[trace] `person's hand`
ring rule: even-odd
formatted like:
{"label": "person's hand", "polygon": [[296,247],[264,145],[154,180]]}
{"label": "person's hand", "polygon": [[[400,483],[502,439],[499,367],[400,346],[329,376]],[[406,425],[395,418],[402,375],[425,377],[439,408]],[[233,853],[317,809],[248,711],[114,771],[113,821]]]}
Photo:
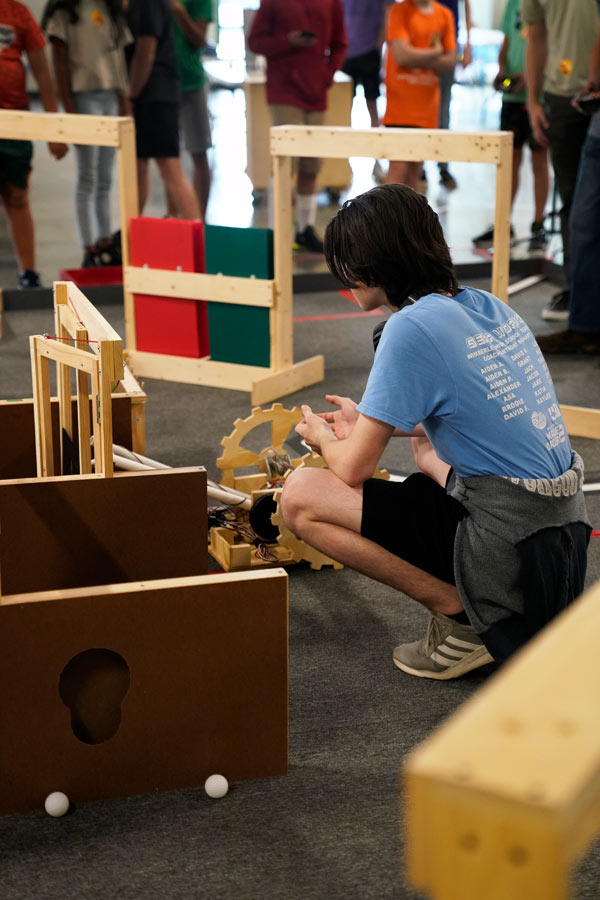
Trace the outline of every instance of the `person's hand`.
{"label": "person's hand", "polygon": [[436,33],[431,37],[429,46],[431,50],[435,51],[438,55],[442,55],[444,53],[444,49],[440,33]]}
{"label": "person's hand", "polygon": [[312,412],[310,406],[303,404],[301,408],[304,417],[302,421],[296,426],[295,430],[303,439],[308,446],[315,452],[320,453],[322,444],[324,440],[336,440],[332,427],[320,416]]}
{"label": "person's hand", "polygon": [[58,160],[62,159],[68,152],[68,145],[64,143],[48,142],[48,147],[51,154]]}
{"label": "person's hand", "polygon": [[463,68],[469,66],[472,61],[472,50],[471,45],[468,41],[464,46],[463,49],[461,63]]}
{"label": "person's hand", "polygon": [[122,94],[120,94],[118,98],[118,110],[119,116],[132,116],[132,103],[129,97]]}
{"label": "person's hand", "polygon": [[526,86],[525,76],[523,72],[519,72],[511,76],[511,92],[516,93],[520,93],[524,91]]}
{"label": "person's hand", "polygon": [[498,72],[493,81],[493,86],[496,91],[500,90],[502,83],[506,77],[506,71],[503,69],[499,69]]}
{"label": "person's hand", "polygon": [[340,408],[335,411],[331,411],[318,414],[324,421],[331,425],[332,430],[336,438],[341,439],[345,439],[349,437],[359,417],[359,414],[356,408],[357,404],[351,399],[347,397],[341,397],[337,395],[326,395],[326,400],[333,405]]}
{"label": "person's hand", "polygon": [[316,41],[316,35],[309,35],[299,30],[288,32],[288,39],[292,48],[299,49],[310,47],[314,45]]}
{"label": "person's hand", "polygon": [[532,131],[538,144],[543,147],[549,147],[550,145],[546,132],[549,126],[549,122],[542,106],[539,102],[529,105],[529,115]]}

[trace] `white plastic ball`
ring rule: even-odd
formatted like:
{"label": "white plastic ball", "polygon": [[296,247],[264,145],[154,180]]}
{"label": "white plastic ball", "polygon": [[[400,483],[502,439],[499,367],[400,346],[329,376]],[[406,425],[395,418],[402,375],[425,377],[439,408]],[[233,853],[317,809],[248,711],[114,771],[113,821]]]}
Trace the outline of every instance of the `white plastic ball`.
{"label": "white plastic ball", "polygon": [[44,804],[46,812],[51,816],[56,817],[60,817],[66,814],[69,808],[70,804],[68,797],[62,792],[58,791],[50,794],[47,797]]}
{"label": "white plastic ball", "polygon": [[228,793],[229,785],[227,779],[223,776],[219,774],[213,774],[206,779],[205,784],[205,790],[208,796],[215,799],[219,799],[223,797]]}

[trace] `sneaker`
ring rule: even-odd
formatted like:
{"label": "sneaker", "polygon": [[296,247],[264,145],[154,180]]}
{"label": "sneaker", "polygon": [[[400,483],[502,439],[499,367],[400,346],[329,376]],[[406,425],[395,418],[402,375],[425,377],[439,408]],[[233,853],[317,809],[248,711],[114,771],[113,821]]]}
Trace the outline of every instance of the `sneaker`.
{"label": "sneaker", "polygon": [[471,625],[462,624],[437,612],[433,611],[425,638],[416,642],[401,645],[395,648],[393,655],[394,664],[402,670],[414,676],[442,680],[457,678],[467,672],[492,662],[493,658]]}
{"label": "sneaker", "polygon": [[547,335],[537,336],[536,340],[543,354],[559,354],[580,353],[593,355],[600,353],[600,332],[578,332],[568,329],[563,331]]}
{"label": "sneaker", "polygon": [[385,172],[379,160],[376,160],[372,172],[372,176],[374,180],[377,184],[383,184],[385,181]]}
{"label": "sneaker", "polygon": [[85,250],[81,265],[81,268],[86,268],[95,267],[99,265],[97,257],[97,253],[96,248],[92,250]]}
{"label": "sneaker", "polygon": [[544,252],[547,244],[547,235],[542,222],[533,222],[531,226],[531,236],[529,242],[528,248],[530,252]]}
{"label": "sneaker", "polygon": [[440,183],[448,190],[452,190],[457,189],[458,185],[456,180],[447,168],[441,168],[439,172],[440,176]]}
{"label": "sneaker", "polygon": [[567,321],[569,316],[569,309],[570,291],[566,289],[554,294],[548,306],[542,310],[541,315],[542,319],[549,321]]}
{"label": "sneaker", "polygon": [[110,243],[101,246],[99,245],[97,249],[97,264],[104,266],[118,266],[122,265],[122,258],[121,235],[120,231],[116,231],[111,237]]}
{"label": "sneaker", "polygon": [[[492,245],[494,241],[494,226],[490,226],[488,229],[479,235],[473,238],[473,244],[487,244]],[[512,240],[515,235],[512,226],[510,226],[510,239]]]}
{"label": "sneaker", "polygon": [[25,270],[19,274],[18,281],[18,285],[19,289],[41,288],[42,286],[38,273],[33,270]]}
{"label": "sneaker", "polygon": [[323,243],[317,234],[313,226],[309,225],[301,232],[297,232],[295,237],[294,246],[294,250],[306,250],[313,253],[323,253],[324,249]]}

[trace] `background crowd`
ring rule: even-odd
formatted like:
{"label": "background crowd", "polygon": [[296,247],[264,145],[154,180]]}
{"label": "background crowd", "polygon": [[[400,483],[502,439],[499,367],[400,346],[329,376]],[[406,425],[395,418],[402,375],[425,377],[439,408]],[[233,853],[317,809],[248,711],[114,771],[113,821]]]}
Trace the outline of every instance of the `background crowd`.
{"label": "background crowd", "polygon": [[[203,53],[213,12],[212,0],[49,0],[38,24],[25,2],[0,0],[0,109],[27,109],[26,68],[32,72],[44,110],[135,117],[140,211],[148,199],[150,160],[154,160],[164,184],[166,215],[205,219],[211,181],[208,151],[212,144]],[[533,179],[530,251],[543,252],[547,242],[546,222],[550,159],[561,208],[564,285],[541,315],[565,323],[562,331],[538,339],[544,352],[600,353],[600,305],[596,298],[597,243],[600,236],[600,113],[594,113],[595,94],[600,90],[600,16],[598,0],[506,0],[501,28],[504,36],[494,86],[503,95],[499,128],[514,132],[513,201],[517,191],[524,147],[529,145]],[[469,0],[261,0],[247,37],[248,49],[266,58],[266,97],[273,124],[318,124],[323,121],[335,72],[342,69],[363,90],[372,127],[447,128],[456,66],[470,64],[472,19]],[[120,263],[120,237],[111,230],[109,197],[114,169],[114,148],[76,146],[77,176],[74,191],[74,208],[84,267]],[[19,286],[26,289],[41,285],[35,263],[34,223],[27,195],[33,149],[30,141],[0,141],[0,194],[5,207],[19,267]],[[298,159],[295,200],[295,249],[321,254],[324,245],[316,229],[318,158]],[[424,163],[390,159],[388,167],[377,159],[373,173],[374,181],[401,182],[422,191],[425,180]],[[439,164],[439,182],[450,191],[458,185],[447,164]],[[493,228],[472,237],[477,246],[493,244]],[[49,151],[59,160],[69,151],[66,144],[52,143]],[[190,154],[192,178],[187,178],[180,153]],[[385,111],[380,121],[377,100],[385,93]]]}

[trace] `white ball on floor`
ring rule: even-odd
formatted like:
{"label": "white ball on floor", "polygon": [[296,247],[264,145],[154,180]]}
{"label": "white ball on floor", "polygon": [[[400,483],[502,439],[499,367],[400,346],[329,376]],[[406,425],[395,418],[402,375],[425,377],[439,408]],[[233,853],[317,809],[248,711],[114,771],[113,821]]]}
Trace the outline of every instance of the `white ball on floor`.
{"label": "white ball on floor", "polygon": [[219,774],[215,774],[208,777],[205,782],[205,790],[208,796],[212,798],[217,799],[224,797],[227,793],[229,787],[227,779],[223,776]]}
{"label": "white ball on floor", "polygon": [[70,803],[68,797],[62,792],[57,791],[50,794],[47,797],[44,804],[46,812],[51,816],[58,817],[65,815],[69,808]]}

